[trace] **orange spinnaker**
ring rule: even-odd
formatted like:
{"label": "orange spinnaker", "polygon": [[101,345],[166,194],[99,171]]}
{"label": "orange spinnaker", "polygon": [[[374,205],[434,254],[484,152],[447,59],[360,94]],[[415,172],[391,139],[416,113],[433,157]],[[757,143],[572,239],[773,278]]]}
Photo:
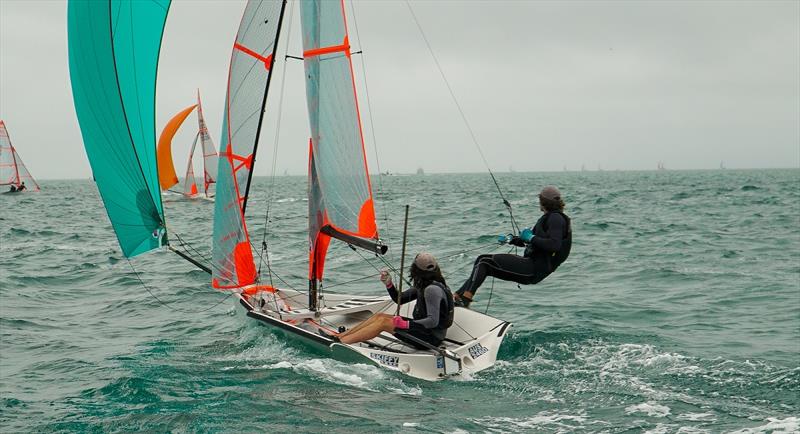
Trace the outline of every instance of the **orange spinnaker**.
{"label": "orange spinnaker", "polygon": [[159,177],[159,182],[162,190],[166,190],[178,183],[178,179],[176,174],[172,157],[171,148],[172,140],[178,129],[189,115],[197,106],[197,103],[183,110],[174,116],[167,124],[162,131],[158,141],[157,150],[157,157]]}

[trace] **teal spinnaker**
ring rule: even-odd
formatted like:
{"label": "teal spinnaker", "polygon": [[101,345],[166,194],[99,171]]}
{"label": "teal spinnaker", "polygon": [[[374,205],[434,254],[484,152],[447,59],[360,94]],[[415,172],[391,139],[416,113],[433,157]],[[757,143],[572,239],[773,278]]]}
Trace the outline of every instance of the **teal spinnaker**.
{"label": "teal spinnaker", "polygon": [[163,209],[158,182],[155,139],[155,98],[157,67],[162,36],[170,0],[93,0],[71,0],[68,5],[68,38],[70,77],[76,113],[80,124],[84,144],[97,186],[124,255],[132,257],[167,244]]}

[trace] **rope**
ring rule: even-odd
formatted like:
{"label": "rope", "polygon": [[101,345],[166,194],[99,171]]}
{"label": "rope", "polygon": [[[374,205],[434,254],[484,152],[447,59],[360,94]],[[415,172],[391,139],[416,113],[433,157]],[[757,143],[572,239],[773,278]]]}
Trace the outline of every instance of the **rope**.
{"label": "rope", "polygon": [[172,232],[180,243],[180,245],[186,249],[187,247],[201,258],[207,262],[213,267],[212,261],[204,255],[198,250],[189,243],[182,238],[177,232]]}
{"label": "rope", "polygon": [[224,302],[233,295],[236,293],[230,292],[229,294],[213,305],[207,308],[195,311],[190,311],[175,307],[170,303],[165,302],[158,298],[144,282],[138,272],[134,267],[129,258],[126,257],[126,260],[137,279],[143,288],[159,303],[165,307],[181,313],[190,314],[194,314],[206,312],[216,307]]}
{"label": "rope", "polygon": [[[269,274],[270,285],[273,286],[272,271],[269,257],[268,246],[266,239],[269,223],[269,217],[275,189],[275,175],[277,164],[277,155],[278,151],[281,126],[282,112],[282,106],[285,92],[286,74],[286,70],[287,66],[286,57],[284,57],[281,76],[282,78],[277,111],[276,128],[272,160],[270,187],[264,221],[261,249],[264,254],[259,255],[260,258],[257,275],[260,280],[262,266],[266,256],[267,267]],[[284,56],[288,55],[288,50],[292,35],[291,30],[293,19],[294,3],[292,3],[289,12],[286,42]]]}
{"label": "rope", "polygon": [[492,298],[495,281],[495,277],[492,277],[492,281],[490,289],[489,298],[488,298],[486,307],[484,311],[484,314],[488,314],[489,308],[490,307]]}
{"label": "rope", "polygon": [[519,232],[519,227],[513,215],[511,204],[506,198],[501,188],[492,171],[473,130],[449,82],[446,77],[440,64],[417,18],[409,1],[404,0],[412,17],[444,82],[454,103],[457,108],[463,122],[466,127],[473,142],[504,204],[509,212],[512,226],[512,230],[515,234]]}

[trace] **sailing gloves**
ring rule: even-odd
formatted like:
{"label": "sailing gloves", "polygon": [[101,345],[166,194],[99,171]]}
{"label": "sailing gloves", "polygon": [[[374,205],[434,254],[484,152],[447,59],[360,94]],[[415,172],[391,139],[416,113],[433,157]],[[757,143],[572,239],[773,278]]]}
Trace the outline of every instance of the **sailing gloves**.
{"label": "sailing gloves", "polygon": [[498,237],[498,241],[502,244],[503,243],[507,243],[516,246],[521,247],[525,247],[526,243],[530,243],[534,236],[533,232],[531,228],[525,228],[521,231],[519,236],[515,236],[510,234],[504,236],[502,235]]}
{"label": "sailing gloves", "polygon": [[385,285],[386,288],[390,288],[394,285],[393,284],[390,273],[386,270],[382,270],[381,272],[380,270],[380,278],[381,282]]}
{"label": "sailing gloves", "polygon": [[393,319],[393,325],[395,329],[405,330],[409,329],[410,324],[409,320],[406,319],[400,316],[394,316]]}

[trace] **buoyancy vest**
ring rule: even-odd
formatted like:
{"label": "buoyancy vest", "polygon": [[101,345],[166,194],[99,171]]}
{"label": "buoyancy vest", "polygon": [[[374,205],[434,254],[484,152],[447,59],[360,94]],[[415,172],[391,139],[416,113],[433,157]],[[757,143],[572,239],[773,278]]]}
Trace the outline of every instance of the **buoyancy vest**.
{"label": "buoyancy vest", "polygon": [[[452,292],[448,287],[440,282],[434,281],[431,284],[441,289],[445,295],[444,300],[441,302],[439,310],[439,320],[436,327],[429,329],[433,335],[440,339],[444,339],[447,329],[453,324],[454,316],[454,304]],[[412,317],[416,320],[427,318],[427,308],[424,295],[425,288],[418,290],[417,302],[412,313]]]}
{"label": "buoyancy vest", "polygon": [[559,214],[565,221],[565,229],[562,238],[561,248],[555,252],[546,252],[536,248],[532,243],[526,247],[525,254],[526,257],[537,257],[542,256],[549,262],[549,272],[554,271],[558,266],[566,260],[570,253],[572,240],[571,221],[567,215],[559,211],[549,211],[538,220],[533,229],[535,237],[549,237],[549,228],[548,222],[551,214]]}

